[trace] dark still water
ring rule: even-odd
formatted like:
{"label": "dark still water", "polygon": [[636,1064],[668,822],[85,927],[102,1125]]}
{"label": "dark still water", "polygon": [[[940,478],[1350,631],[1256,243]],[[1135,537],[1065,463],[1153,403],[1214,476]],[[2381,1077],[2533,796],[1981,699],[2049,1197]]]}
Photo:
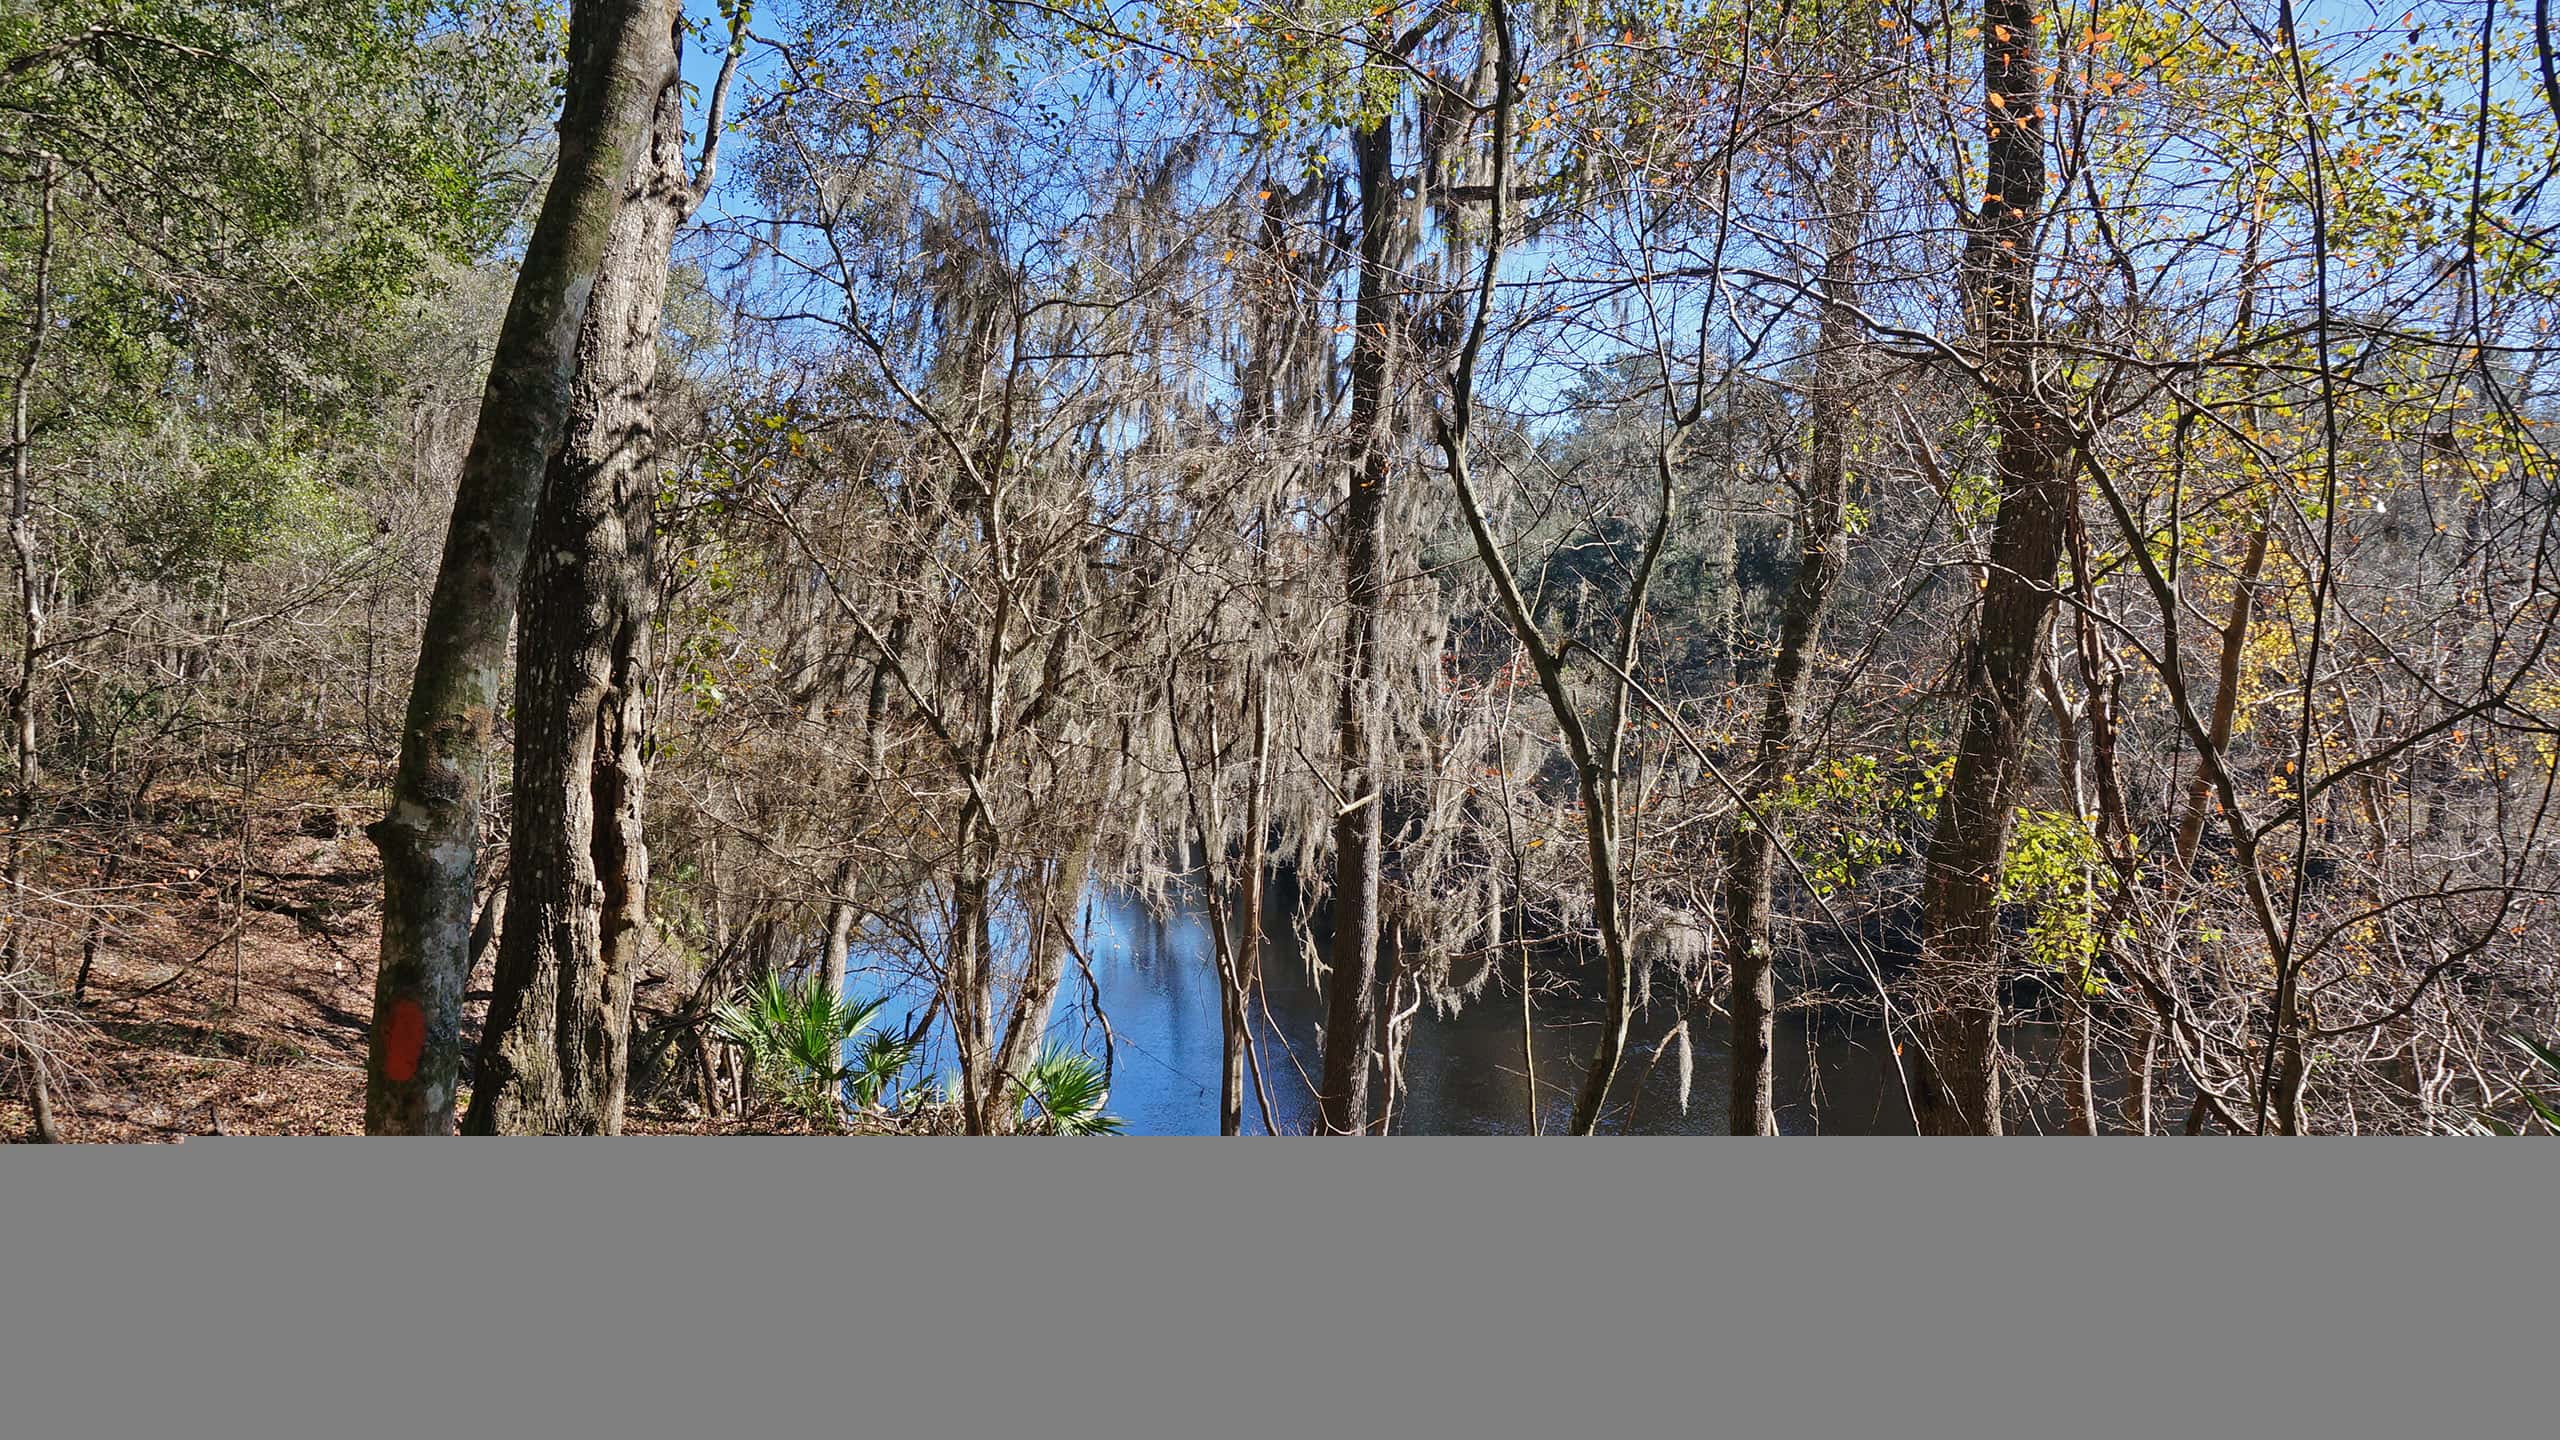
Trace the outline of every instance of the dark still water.
{"label": "dark still water", "polygon": [[[1108,1108],[1135,1134],[1216,1135],[1221,1054],[1220,990],[1207,915],[1180,890],[1173,913],[1159,917],[1137,896],[1105,892],[1088,902],[1084,933],[1094,984],[1070,967],[1052,1016],[1051,1041],[1104,1054],[1104,1030],[1092,1017],[1096,991],[1110,1027],[1113,1070]],[[1515,974],[1500,977],[1454,1016],[1439,1016],[1427,1004],[1413,1022],[1392,1132],[1423,1134],[1527,1134],[1529,1090],[1522,1061],[1522,1014]],[[1777,1030],[1775,1083],[1786,1133],[1911,1133],[1910,1115],[1878,1028],[1835,1025],[1814,1028],[1782,1015]],[[1646,1134],[1726,1134],[1728,1068],[1721,1019],[1692,1024],[1694,1067],[1689,1107],[1681,1111],[1674,1055],[1653,1055],[1674,1018],[1659,999],[1635,1026],[1603,1129]],[[1322,1007],[1285,911],[1265,916],[1264,981],[1271,1023],[1254,1018],[1272,1110],[1285,1134],[1314,1130]],[[1600,1018],[1597,972],[1572,977],[1574,995],[1540,995],[1534,1013],[1540,1125],[1548,1133],[1564,1132]],[[1246,1134],[1263,1133],[1249,1070],[1244,1105]],[[1553,989],[1560,957],[1541,955],[1537,961],[1540,985]],[[1640,1102],[1635,1080],[1650,1069]]]}

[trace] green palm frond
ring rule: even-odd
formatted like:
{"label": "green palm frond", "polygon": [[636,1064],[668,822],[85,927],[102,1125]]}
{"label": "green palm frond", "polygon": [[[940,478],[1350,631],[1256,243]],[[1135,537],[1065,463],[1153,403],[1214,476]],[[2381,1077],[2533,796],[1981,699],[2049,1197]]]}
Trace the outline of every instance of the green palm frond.
{"label": "green palm frond", "polygon": [[843,1048],[870,1028],[887,1003],[886,998],[858,999],[841,996],[815,979],[789,986],[777,975],[769,974],[740,995],[715,1005],[710,1019],[721,1036],[745,1050],[759,1084],[799,1105],[813,1119],[834,1118],[850,1084],[861,1092],[852,1100],[858,1109],[867,1107],[912,1057],[912,1047],[867,1045],[863,1063],[847,1066]]}
{"label": "green palm frond", "polygon": [[884,1096],[893,1095],[899,1077],[914,1061],[920,1047],[916,1041],[894,1031],[880,1030],[869,1034],[857,1051],[846,1080],[846,1090],[850,1103],[857,1109],[871,1109],[879,1106]]}
{"label": "green palm frond", "polygon": [[1027,1069],[1018,1087],[1019,1103],[1029,1107],[1033,1123],[1044,1122],[1061,1135],[1100,1135],[1124,1133],[1125,1122],[1103,1110],[1108,1098],[1108,1082],[1100,1062],[1080,1051],[1052,1048],[1044,1051]]}

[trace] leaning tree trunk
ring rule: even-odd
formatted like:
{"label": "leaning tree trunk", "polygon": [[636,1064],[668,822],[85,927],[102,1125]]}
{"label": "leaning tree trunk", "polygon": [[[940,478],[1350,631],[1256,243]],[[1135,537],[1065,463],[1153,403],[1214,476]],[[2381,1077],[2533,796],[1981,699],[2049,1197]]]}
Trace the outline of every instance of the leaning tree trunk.
{"label": "leaning tree trunk", "polygon": [[1932,1134],[2000,1133],[2002,1095],[1997,1052],[1999,873],[2014,816],[2015,788],[2028,738],[2033,692],[2067,526],[2072,457],[2033,360],[2037,229],[2046,180],[2037,8],[2023,0],[1986,0],[1983,11],[1988,177],[1961,274],[1984,351],[1983,376],[1996,426],[1994,469],[1999,497],[1968,684],[1972,699],[1954,771],[1941,804],[1923,879],[1922,974],[1929,996],[1920,1024],[1922,1047],[1914,1100],[1922,1130]]}
{"label": "leaning tree trunk", "polygon": [[614,224],[577,346],[578,371],[564,437],[549,466],[521,588],[509,900],[465,1132],[618,1134],[625,1104],[636,953],[645,934],[646,853],[641,828],[647,639],[653,617],[652,520],[658,474],[651,396],[672,244],[695,199],[684,159],[679,17],[663,5],[650,144]]}
{"label": "leaning tree trunk", "polygon": [[[1045,895],[1038,900],[1035,923],[1026,928],[1023,972],[1009,1005],[1007,1021],[994,1048],[990,1065],[992,1092],[1001,1098],[1013,1095],[1045,1045],[1048,1025],[1073,942],[1073,934],[1092,874],[1098,830],[1090,830],[1051,864]],[[1012,1111],[991,1112],[990,1121],[1005,1126],[1012,1124]],[[1103,792],[1116,790],[1117,772]]]}
{"label": "leaning tree trunk", "polygon": [[1350,360],[1351,422],[1359,456],[1345,512],[1347,616],[1340,669],[1339,750],[1341,784],[1335,825],[1334,917],[1319,1098],[1321,1129],[1330,1134],[1364,1134],[1368,1126],[1376,1005],[1384,799],[1378,726],[1388,518],[1394,443],[1386,424],[1390,353],[1395,309],[1386,274],[1398,200],[1393,175],[1392,118],[1383,118],[1354,132],[1361,221],[1358,285]]}
{"label": "leaning tree trunk", "polygon": [[1778,838],[1773,804],[1795,740],[1827,606],[1844,568],[1848,448],[1862,224],[1866,201],[1865,169],[1866,127],[1855,121],[1845,126],[1835,147],[1829,198],[1830,231],[1821,284],[1826,305],[1818,331],[1810,402],[1812,439],[1800,510],[1801,557],[1781,609],[1778,646],[1765,697],[1749,785],[1753,815],[1737,815],[1727,840],[1726,913],[1732,961],[1729,1130],[1735,1134],[1776,1135],[1772,1065],[1775,996],[1772,931],[1772,883]]}
{"label": "leaning tree trunk", "polygon": [[493,358],[475,436],[465,461],[428,610],[387,814],[369,830],[384,860],[383,935],[367,1061],[366,1130],[378,1134],[440,1134],[452,1131],[480,820],[509,629],[543,475],[566,422],[588,302],[667,79],[667,0],[573,0],[566,90],[555,173],[526,251]]}

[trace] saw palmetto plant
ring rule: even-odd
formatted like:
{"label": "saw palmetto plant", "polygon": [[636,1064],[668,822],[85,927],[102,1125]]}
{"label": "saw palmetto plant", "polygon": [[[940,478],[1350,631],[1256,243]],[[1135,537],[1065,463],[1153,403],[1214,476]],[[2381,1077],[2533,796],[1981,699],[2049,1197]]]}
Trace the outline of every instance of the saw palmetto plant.
{"label": "saw palmetto plant", "polygon": [[1028,1068],[1017,1086],[1025,1130],[1063,1135],[1100,1135],[1124,1133],[1123,1120],[1103,1110],[1108,1098],[1108,1078],[1100,1062],[1080,1051],[1053,1048],[1043,1052]]}
{"label": "saw palmetto plant", "polygon": [[802,1111],[813,1123],[838,1123],[847,1104],[858,1110],[873,1107],[913,1056],[914,1044],[887,1032],[874,1033],[849,1065],[845,1055],[846,1046],[869,1031],[887,1000],[844,997],[817,981],[788,985],[777,975],[769,975],[739,997],[720,1003],[712,1014],[718,1033],[747,1052],[758,1086]]}

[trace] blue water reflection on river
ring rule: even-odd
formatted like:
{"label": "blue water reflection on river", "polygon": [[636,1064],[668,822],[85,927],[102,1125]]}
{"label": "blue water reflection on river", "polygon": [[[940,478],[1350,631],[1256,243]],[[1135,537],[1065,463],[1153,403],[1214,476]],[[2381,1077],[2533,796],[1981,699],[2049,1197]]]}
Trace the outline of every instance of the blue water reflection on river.
{"label": "blue water reflection on river", "polygon": [[[1096,993],[1109,1023],[1114,1070],[1109,1106],[1135,1134],[1216,1134],[1221,1041],[1219,985],[1206,913],[1182,893],[1163,916],[1133,895],[1105,892],[1089,901],[1084,931],[1094,982],[1071,972],[1053,1013],[1051,1038],[1103,1054],[1104,1031],[1091,1017]],[[1499,983],[1455,1015],[1419,1014],[1406,1050],[1406,1087],[1393,1124],[1396,1133],[1521,1134],[1529,1131],[1518,991]],[[1900,1088],[1872,1030],[1827,1026],[1816,1032],[1782,1018],[1777,1039],[1777,1085],[1782,1127],[1790,1133],[1908,1133],[1911,1127]],[[1272,1108],[1284,1133],[1311,1130],[1322,1008],[1284,910],[1265,916],[1264,967],[1269,1016],[1255,1021]],[[1672,1017],[1658,1012],[1639,1024],[1607,1128],[1622,1130],[1638,1073],[1650,1071],[1631,1129],[1644,1134],[1721,1134],[1726,1132],[1726,1053],[1718,1023],[1698,1032],[1690,1106],[1680,1107],[1673,1059],[1654,1065],[1652,1051]],[[1598,1017],[1596,1006],[1541,996],[1535,1018],[1540,1124],[1551,1134],[1564,1129]],[[1261,1132],[1248,1080],[1246,1130]],[[881,988],[857,969],[853,989]]]}

